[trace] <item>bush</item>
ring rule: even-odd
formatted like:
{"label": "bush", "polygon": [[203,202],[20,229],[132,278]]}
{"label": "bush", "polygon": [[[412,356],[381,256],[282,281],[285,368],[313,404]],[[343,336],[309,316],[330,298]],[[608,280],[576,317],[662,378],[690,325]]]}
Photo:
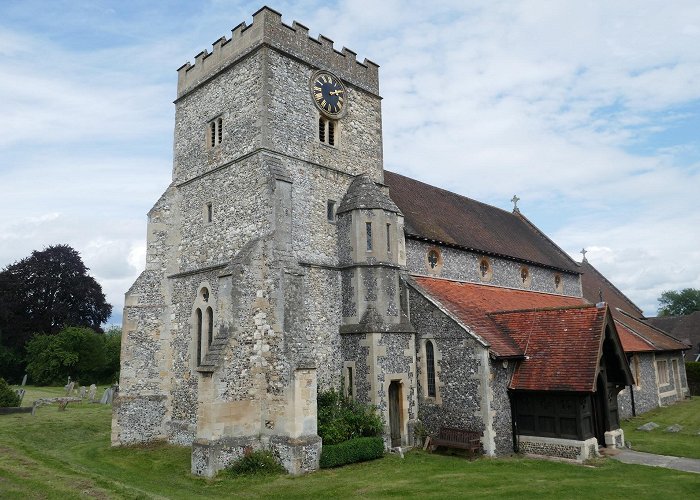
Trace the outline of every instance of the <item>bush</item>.
{"label": "bush", "polygon": [[700,395],[700,362],[685,362],[686,369],[686,373],[690,394],[695,396]]}
{"label": "bush", "polygon": [[[13,349],[0,345],[0,377],[4,378],[11,383],[19,384],[21,381],[26,369],[23,356],[18,349]],[[0,332],[0,338],[2,333]]]}
{"label": "bush", "polygon": [[337,467],[353,463],[371,460],[381,458],[384,452],[384,443],[382,437],[361,437],[353,439],[334,445],[323,445],[320,460],[320,468],[327,468]]}
{"label": "bush", "polygon": [[118,355],[120,343],[120,332],[114,331],[104,335],[95,333],[92,329],[81,327],[67,327],[55,335],[36,335],[27,344],[27,371],[31,378],[32,382],[38,385],[47,385],[64,383],[68,376],[85,383],[90,382],[114,382],[118,368]]}
{"label": "bush", "polygon": [[242,457],[234,462],[225,469],[231,474],[238,475],[251,475],[274,474],[284,473],[286,471],[270,451],[262,450],[253,451],[248,448]]}
{"label": "bush", "polygon": [[0,407],[18,407],[20,404],[20,397],[16,393],[7,383],[3,378],[0,378]]}
{"label": "bush", "polygon": [[324,446],[338,444],[345,441],[361,437],[377,437],[383,434],[383,422],[373,406],[360,403],[345,397],[337,391],[332,389],[318,394],[317,403],[318,425],[318,434],[323,440]]}

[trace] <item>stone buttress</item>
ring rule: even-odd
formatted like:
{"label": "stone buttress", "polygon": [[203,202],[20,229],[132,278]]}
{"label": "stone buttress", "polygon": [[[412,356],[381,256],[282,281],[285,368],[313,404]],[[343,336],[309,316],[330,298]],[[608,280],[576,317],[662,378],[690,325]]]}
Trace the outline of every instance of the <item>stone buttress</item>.
{"label": "stone buttress", "polygon": [[352,182],[338,209],[339,258],[342,275],[342,301],[343,307],[341,331],[345,392],[359,401],[376,405],[385,423],[385,442],[388,447],[412,445],[417,408],[416,395],[415,335],[405,312],[405,292],[401,275],[405,267],[405,246],[402,214],[388,196],[369,176],[361,175]]}

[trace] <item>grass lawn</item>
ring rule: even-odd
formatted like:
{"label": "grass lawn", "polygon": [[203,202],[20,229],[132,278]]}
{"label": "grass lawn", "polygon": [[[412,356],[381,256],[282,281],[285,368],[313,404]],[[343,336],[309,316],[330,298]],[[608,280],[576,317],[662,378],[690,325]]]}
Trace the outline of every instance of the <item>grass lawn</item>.
{"label": "grass lawn", "polygon": [[212,481],[194,477],[189,474],[190,449],[163,445],[144,447],[113,449],[109,447],[111,408],[102,404],[70,404],[63,413],[53,406],[39,408],[36,416],[21,414],[0,416],[0,498],[206,498],[230,496],[242,497],[317,498],[362,496],[371,497],[416,497],[447,498],[462,497],[543,498],[573,498],[595,496],[607,498],[671,498],[694,497],[700,487],[700,475],[664,469],[623,464],[609,459],[600,459],[593,467],[518,458],[467,460],[457,457],[427,454],[421,451],[408,453],[403,461],[394,455],[375,461],[332,470],[326,470],[298,478],[286,476],[239,478],[221,475]]}
{"label": "grass lawn", "polygon": [[[631,442],[633,450],[666,455],[694,458],[700,459],[700,397],[696,396],[689,400],[685,400],[663,408],[659,408],[622,422],[622,426],[625,433],[625,439]],[[635,429],[648,422],[656,422],[660,427],[652,431],[639,431]],[[666,432],[665,429],[674,424],[679,424],[684,427],[679,433]]]}

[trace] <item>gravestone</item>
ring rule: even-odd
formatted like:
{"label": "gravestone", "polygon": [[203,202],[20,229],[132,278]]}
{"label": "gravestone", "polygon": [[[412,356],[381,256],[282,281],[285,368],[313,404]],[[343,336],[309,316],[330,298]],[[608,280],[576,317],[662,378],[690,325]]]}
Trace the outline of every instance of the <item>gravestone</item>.
{"label": "gravestone", "polygon": [[27,374],[25,374],[22,380],[21,386],[24,387],[26,385],[27,379]]}
{"label": "gravestone", "polygon": [[72,394],[74,387],[75,382],[69,382],[64,388],[66,392],[65,393],[66,396],[70,396]]}
{"label": "gravestone", "polygon": [[111,405],[113,401],[115,391],[113,387],[110,387],[108,390],[108,397],[106,403]]}
{"label": "gravestone", "polygon": [[107,388],[103,394],[103,395],[100,401],[100,404],[109,404],[108,401],[112,402],[111,401],[111,394],[112,390],[111,388]]}
{"label": "gravestone", "polygon": [[659,425],[653,422],[649,422],[637,428],[637,430],[646,431],[651,431],[659,427]]}
{"label": "gravestone", "polygon": [[20,399],[19,404],[16,406],[21,406],[21,404],[23,400],[23,398],[26,392],[25,389],[21,388],[16,390],[16,392]]}
{"label": "gravestone", "polygon": [[88,389],[84,386],[81,386],[80,389],[79,396],[81,399],[81,400],[85,398],[87,390]]}
{"label": "gravestone", "polygon": [[96,388],[95,384],[91,384],[91,385],[89,388],[89,398],[90,402],[95,402],[96,392]]}
{"label": "gravestone", "polygon": [[682,426],[678,424],[674,424],[666,428],[666,432],[675,433],[676,433],[682,430],[683,428]]}

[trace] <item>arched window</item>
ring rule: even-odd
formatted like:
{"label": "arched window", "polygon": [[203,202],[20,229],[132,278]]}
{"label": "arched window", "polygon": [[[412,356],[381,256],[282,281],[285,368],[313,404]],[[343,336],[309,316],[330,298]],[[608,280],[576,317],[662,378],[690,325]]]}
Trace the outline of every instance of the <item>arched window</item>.
{"label": "arched window", "polygon": [[213,311],[211,307],[207,307],[207,314],[208,336],[208,341],[207,346],[210,347],[212,343],[213,339]]}
{"label": "arched window", "polygon": [[196,330],[197,352],[197,366],[201,365],[202,355],[202,323],[203,319],[202,316],[202,312],[200,308],[196,308],[196,318],[197,326]]}
{"label": "arched window", "polygon": [[425,346],[426,352],[426,362],[427,384],[427,392],[429,397],[436,397],[435,365],[434,349],[432,341],[427,341]]}

